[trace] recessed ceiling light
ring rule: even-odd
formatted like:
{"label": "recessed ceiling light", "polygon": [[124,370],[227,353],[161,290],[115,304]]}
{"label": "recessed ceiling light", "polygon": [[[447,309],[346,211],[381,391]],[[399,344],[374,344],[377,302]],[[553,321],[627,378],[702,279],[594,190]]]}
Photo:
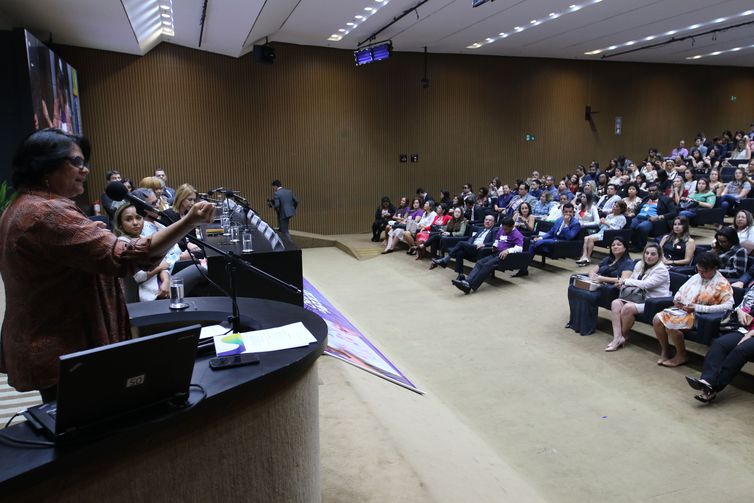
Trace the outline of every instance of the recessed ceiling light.
{"label": "recessed ceiling light", "polygon": [[[754,10],[750,10],[731,16],[716,18],[716,19],[700,23],[696,23],[684,28],[674,29],[667,31],[662,34],[654,34],[643,38],[644,41],[650,41],[660,36],[672,36],[676,34],[696,30],[696,29],[721,23],[722,22],[748,16],[754,14]],[[605,48],[601,49],[602,51],[609,50],[613,50],[634,45],[636,41],[628,41]],[[590,54],[588,52],[584,54]]]}
{"label": "recessed ceiling light", "polygon": [[352,16],[354,17],[344,24],[350,27],[350,29],[337,29],[343,35],[335,34],[331,35],[327,40],[334,41],[338,41],[342,39],[344,35],[347,35],[357,28],[361,23],[385,6],[390,3],[391,0],[374,0],[377,5],[369,6],[363,8],[364,13]]}
{"label": "recessed ceiling light", "polygon": [[750,45],[741,47],[735,47],[730,49],[722,50],[715,51],[707,54],[704,54],[687,57],[684,59],[691,60],[697,60],[703,58],[716,56],[727,53],[738,52],[745,49],[750,49],[754,48],[754,44]]}
{"label": "recessed ceiling light", "polygon": [[171,18],[171,15],[169,14],[162,14],[160,15],[164,18],[169,18],[167,19]]}
{"label": "recessed ceiling light", "polygon": [[[599,3],[603,0],[587,0],[579,4],[572,4],[568,9],[558,12],[549,12],[546,17],[530,20],[529,24],[524,26],[515,26],[512,31],[516,33],[522,32],[558,18],[565,15],[572,13]],[[497,36],[485,38],[484,42],[477,42],[466,47],[469,48],[477,48],[487,44],[492,43],[503,38],[513,35],[513,33],[507,32],[500,32]]]}
{"label": "recessed ceiling light", "polygon": [[166,5],[160,5],[160,8],[164,10],[170,10],[171,8],[170,6]]}

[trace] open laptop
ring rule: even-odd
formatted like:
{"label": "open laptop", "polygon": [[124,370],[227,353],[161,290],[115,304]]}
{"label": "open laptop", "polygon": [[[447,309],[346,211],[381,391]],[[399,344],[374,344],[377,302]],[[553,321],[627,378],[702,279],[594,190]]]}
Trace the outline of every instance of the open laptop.
{"label": "open laptop", "polygon": [[60,356],[57,401],[31,408],[24,414],[34,427],[42,428],[46,434],[55,440],[69,437],[81,431],[113,420],[119,417],[174,399],[185,401],[188,396],[201,326],[195,325]]}

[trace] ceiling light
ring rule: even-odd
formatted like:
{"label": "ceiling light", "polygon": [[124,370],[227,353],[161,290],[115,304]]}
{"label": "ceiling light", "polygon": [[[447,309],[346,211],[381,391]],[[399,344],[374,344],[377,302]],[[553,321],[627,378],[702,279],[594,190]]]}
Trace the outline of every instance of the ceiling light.
{"label": "ceiling light", "polygon": [[172,16],[169,14],[162,13],[164,14],[160,15],[164,18],[166,18],[170,19]]}
{"label": "ceiling light", "polygon": [[160,8],[164,10],[171,10],[171,7],[168,5],[160,5]]}
{"label": "ceiling light", "polygon": [[684,59],[691,60],[697,60],[703,58],[717,56],[723,54],[741,51],[741,50],[746,49],[750,49],[754,48],[754,44],[750,45],[741,47],[735,47],[730,49],[722,50],[715,51],[707,54],[704,54],[687,57]]}
{"label": "ceiling light", "polygon": [[[568,9],[558,12],[550,12],[544,17],[537,19],[532,19],[527,26],[516,26],[511,30],[515,33],[519,33],[566,15],[599,3],[603,0],[587,0],[579,4],[572,4]],[[483,42],[476,42],[466,47],[468,48],[478,48],[485,45],[507,37],[513,34],[509,32],[500,32],[498,35],[486,38]]]}
{"label": "ceiling light", "polygon": [[166,20],[162,21],[162,24],[166,26],[172,26],[172,23],[169,21],[164,21]]}
{"label": "ceiling light", "polygon": [[340,41],[342,38],[342,36],[338,34],[333,34],[328,37],[328,40],[333,41]]}
{"label": "ceiling light", "polygon": [[[693,24],[685,28],[673,29],[660,34],[654,34],[643,38],[644,41],[650,41],[661,36],[672,36],[676,34],[692,31],[704,27],[710,26],[725,21],[748,16],[754,14],[754,10],[749,10],[736,15],[725,17],[716,18],[716,19],[700,23]],[[631,41],[613,45],[606,48],[602,48],[601,51],[611,51],[617,49],[634,45],[636,41]],[[588,54],[593,51],[584,53]]]}
{"label": "ceiling light", "polygon": [[[364,7],[360,14],[354,16],[345,25],[350,27],[350,29],[338,29],[339,32],[345,35],[352,33],[358,26],[371,16],[375,14],[378,10],[389,4],[391,0],[374,0],[377,5]],[[343,35],[338,35],[338,38],[333,38],[334,34],[327,38],[327,40],[334,41],[340,41],[343,37]]]}

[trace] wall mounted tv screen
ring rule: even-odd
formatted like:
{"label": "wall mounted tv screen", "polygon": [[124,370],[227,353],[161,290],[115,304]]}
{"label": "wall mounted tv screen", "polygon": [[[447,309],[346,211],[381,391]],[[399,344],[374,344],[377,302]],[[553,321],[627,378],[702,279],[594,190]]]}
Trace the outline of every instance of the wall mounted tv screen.
{"label": "wall mounted tv screen", "polygon": [[58,56],[43,43],[26,30],[24,30],[25,43],[33,106],[33,114],[34,128],[39,129],[54,127],[70,133],[81,134],[82,132],[77,71]]}

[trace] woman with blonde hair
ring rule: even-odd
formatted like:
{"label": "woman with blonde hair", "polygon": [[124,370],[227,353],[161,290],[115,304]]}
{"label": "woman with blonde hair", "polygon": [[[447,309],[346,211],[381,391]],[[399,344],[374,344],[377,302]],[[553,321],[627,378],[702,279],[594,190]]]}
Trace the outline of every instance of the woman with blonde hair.
{"label": "woman with blonde hair", "polygon": [[[176,190],[173,205],[163,212],[173,221],[175,222],[187,215],[196,202],[197,196],[197,190],[191,185],[186,183],[179,186]],[[184,240],[177,242],[182,252],[188,251],[201,254],[194,257],[202,258],[204,257],[202,248],[192,243],[188,243]],[[188,235],[197,237],[195,229],[192,229]],[[182,253],[181,260],[187,260],[191,258]]]}
{"label": "woman with blonde hair", "polygon": [[[628,278],[622,278],[617,281],[616,286],[621,289],[621,295],[611,303],[611,314],[613,330],[613,339],[604,350],[607,352],[613,352],[625,346],[631,329],[635,322],[636,316],[644,312],[646,298],[665,297],[670,295],[670,281],[669,272],[666,266],[661,260],[661,247],[656,243],[650,243],[645,246],[641,260],[637,261],[632,273]],[[629,290],[633,288],[634,294]]]}
{"label": "woman with blonde hair", "polygon": [[169,205],[163,194],[165,186],[164,181],[159,178],[154,176],[150,176],[142,179],[139,183],[139,188],[147,188],[153,190],[158,199],[157,210],[164,211],[168,209]]}

